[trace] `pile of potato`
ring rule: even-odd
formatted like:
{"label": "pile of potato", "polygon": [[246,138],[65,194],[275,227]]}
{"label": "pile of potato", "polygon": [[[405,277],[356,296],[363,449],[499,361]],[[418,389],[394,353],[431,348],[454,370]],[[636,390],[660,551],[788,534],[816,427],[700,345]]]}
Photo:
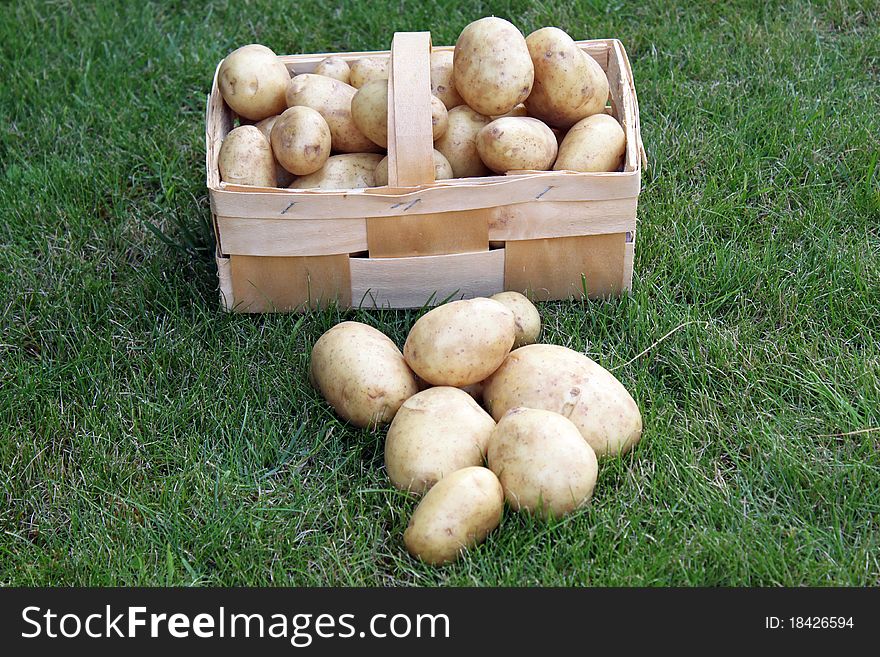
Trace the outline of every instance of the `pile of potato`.
{"label": "pile of potato", "polygon": [[512,509],[555,519],[579,508],[590,499],[598,477],[598,457],[621,455],[631,449],[642,436],[642,418],[634,399],[612,374],[584,355],[564,347],[537,343],[542,328],[538,311],[526,297],[511,291],[493,297],[450,302],[425,313],[411,328],[402,352],[389,337],[369,325],[348,321],[335,326],[318,338],[311,353],[310,378],[341,418],[361,428],[389,424],[385,445],[385,468],[394,487],[422,496],[403,537],[408,551],[427,563],[440,564],[454,560],[466,549],[479,543],[500,524],[505,499]]}
{"label": "pile of potato", "polygon": [[[431,58],[432,120],[436,180],[463,178],[524,170],[617,171],[623,166],[626,135],[617,121],[605,111],[610,87],[604,70],[561,29],[546,26],[525,37],[511,22],[490,16],[466,25],[452,51],[433,51]],[[375,57],[350,61],[331,56],[318,64],[313,73],[291,74],[272,50],[256,44],[236,49],[221,64],[217,84],[225,101],[239,116],[242,124],[231,131],[220,148],[219,167],[222,181],[235,184],[302,189],[350,189],[388,185],[387,144],[388,59]]]}

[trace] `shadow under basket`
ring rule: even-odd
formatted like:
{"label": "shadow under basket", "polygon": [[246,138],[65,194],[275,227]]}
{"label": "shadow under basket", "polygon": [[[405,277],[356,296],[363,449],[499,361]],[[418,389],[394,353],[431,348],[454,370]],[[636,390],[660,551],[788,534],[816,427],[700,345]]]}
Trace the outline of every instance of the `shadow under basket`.
{"label": "shadow under basket", "polygon": [[[599,63],[609,78],[610,106],[605,109],[622,124],[627,142],[622,171],[609,173],[518,171],[507,175],[434,181],[430,111],[430,33],[395,33],[391,51],[333,54],[348,61],[366,56],[391,58],[389,85],[389,186],[349,190],[299,190],[232,185],[220,182],[218,164],[220,145],[234,124],[235,115],[222,99],[215,76],[206,111],[207,181],[217,244],[216,254],[222,307],[235,312],[291,312],[334,302],[344,307],[416,308],[453,299],[487,296],[506,290],[522,292],[536,300],[613,296],[631,290],[636,228],[636,212],[644,160],[637,100],[630,67],[623,45],[616,39],[580,41],[576,44]],[[310,72],[327,54],[281,56],[282,61],[297,74]]]}

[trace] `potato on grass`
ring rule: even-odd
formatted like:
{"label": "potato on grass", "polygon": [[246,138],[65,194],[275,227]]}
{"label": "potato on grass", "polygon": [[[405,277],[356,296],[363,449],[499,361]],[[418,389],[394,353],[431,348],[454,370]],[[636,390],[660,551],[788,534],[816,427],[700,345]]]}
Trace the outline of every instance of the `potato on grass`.
{"label": "potato on grass", "polygon": [[498,173],[503,173],[514,170],[549,170],[556,158],[558,147],[556,138],[550,128],[538,119],[527,117],[503,117],[493,121],[480,130],[476,138],[476,146],[480,158],[489,168]]}
{"label": "potato on grass", "polygon": [[626,144],[626,137],[622,128],[615,118],[606,114],[595,114],[580,121],[571,128],[561,142],[554,170],[567,170],[585,172],[606,172],[619,171],[624,163]]}
{"label": "potato on grass", "polygon": [[642,418],[637,404],[621,383],[609,372],[583,354],[561,346],[534,343],[512,351],[497,370],[484,383],[484,402],[487,409],[498,422],[508,410],[519,406],[556,412],[571,420],[599,457],[624,454],[638,442],[642,433]]}
{"label": "potato on grass", "polygon": [[331,56],[326,58],[317,64],[313,72],[314,74],[321,75],[335,79],[350,85],[350,68],[347,62],[343,59],[339,57],[335,57]]}
{"label": "potato on grass", "polygon": [[456,89],[468,105],[476,111],[488,116],[506,114],[528,97],[533,85],[534,69],[526,42],[521,32],[511,22],[495,17],[485,17],[467,25],[459,36],[454,49],[453,68]]}
{"label": "potato on grass", "polygon": [[[472,399],[482,406],[483,390],[483,382],[481,381],[476,383],[458,387],[457,389],[461,390],[470,395]],[[417,379],[419,387],[419,391],[425,390],[433,387],[418,376]]]}
{"label": "potato on grass", "polygon": [[515,321],[513,312],[499,302],[484,298],[477,298],[448,303],[433,309],[417,320],[410,331],[404,346],[404,354],[408,364],[418,375],[430,384],[460,387],[480,382],[497,369],[505,359],[515,340]]}
{"label": "potato on grass", "polygon": [[224,139],[220,149],[218,161],[220,177],[223,182],[232,184],[276,187],[275,163],[270,144],[257,127],[250,125],[238,127],[229,132]]}
{"label": "potato on grass", "polygon": [[360,88],[371,80],[388,79],[389,75],[389,62],[387,58],[369,57],[365,57],[354,60],[349,64],[350,70],[350,84],[356,88]]}
{"label": "potato on grass", "polygon": [[427,492],[415,510],[404,533],[404,543],[411,554],[426,563],[438,565],[454,561],[465,551],[484,541],[488,534],[499,525],[503,511],[504,493],[496,475],[486,468],[475,466],[458,470],[444,477]]}
{"label": "potato on grass", "polygon": [[[436,148],[433,152],[435,180],[440,180],[449,179],[453,177],[452,167],[448,161]],[[375,182],[377,186],[381,186],[388,185],[389,176],[388,171],[388,157],[386,156],[378,163],[375,173]]]}
{"label": "potato on grass", "polygon": [[595,486],[598,472],[597,458],[592,448],[583,439],[576,426],[564,416],[548,411],[517,407],[506,412],[493,431],[489,441],[488,466],[499,477],[506,499],[512,508],[529,512],[544,517],[560,517],[578,508],[590,499]]}
{"label": "potato on grass", "polygon": [[567,129],[583,118],[603,111],[609,94],[609,86],[606,74],[595,60],[584,52],[567,33],[557,27],[546,27],[529,34],[526,41],[535,72],[534,86],[525,104],[530,115],[544,121],[552,127]]}
{"label": "potato on grass", "polygon": [[490,118],[475,111],[466,105],[461,105],[449,110],[447,120],[448,125],[446,131],[434,144],[435,149],[444,155],[452,168],[455,178],[483,176],[489,174],[489,169],[480,158],[476,144],[476,137],[480,130],[490,122]]}
{"label": "potato on grass", "polygon": [[415,376],[406,363],[399,349],[390,339],[377,329],[362,323],[347,321],[332,327],[319,338],[312,349],[310,365],[310,380],[340,416],[359,428],[390,423],[401,405],[418,391]]}
{"label": "potato on grass", "polygon": [[290,79],[286,94],[287,106],[307,106],[320,113],[327,123],[331,133],[333,151],[347,153],[360,153],[377,152],[382,149],[360,132],[352,118],[351,111],[352,100],[357,91],[354,87],[332,78],[313,74],[302,74]]}
{"label": "potato on grass", "polygon": [[321,168],[311,174],[297,178],[288,188],[295,189],[319,189],[338,190],[376,187],[375,170],[382,158],[380,154],[370,153],[357,153],[330,156]]}
{"label": "potato on grass", "polygon": [[221,64],[218,73],[218,84],[220,92],[228,106],[240,116],[256,121],[281,113],[286,108],[285,92],[290,81],[290,75],[286,67],[271,49],[258,44],[250,44],[237,49],[228,55]]}
{"label": "potato on grass", "polygon": [[538,310],[530,300],[519,292],[509,291],[492,295],[491,299],[503,304],[514,313],[516,334],[513,349],[537,342],[541,332],[541,319]]}
{"label": "potato on grass", "polygon": [[431,93],[442,101],[447,110],[465,103],[455,87],[453,68],[453,51],[436,51],[431,54],[430,65]]}
{"label": "potato on grass", "polygon": [[286,170],[296,175],[305,175],[313,173],[321,168],[330,156],[331,146],[331,135],[329,127],[323,117],[316,111],[306,106],[296,106],[288,109],[276,120],[271,132],[271,146],[276,159]]}
{"label": "potato on grass", "polygon": [[407,399],[399,409],[388,431],[385,443],[385,465],[390,480],[395,487],[420,494],[425,492],[444,476],[466,467],[483,464],[489,437],[496,423],[474,400],[468,393],[456,388],[440,386],[426,389]]}

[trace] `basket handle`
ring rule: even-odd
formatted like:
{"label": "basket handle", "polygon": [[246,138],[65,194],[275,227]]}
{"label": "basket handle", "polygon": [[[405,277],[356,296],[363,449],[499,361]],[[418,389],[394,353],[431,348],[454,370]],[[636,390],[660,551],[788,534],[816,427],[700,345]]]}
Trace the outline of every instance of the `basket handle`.
{"label": "basket handle", "polygon": [[430,64],[431,42],[430,32],[401,32],[394,34],[391,51],[388,87],[388,177],[390,187],[412,187],[435,182],[431,112]]}

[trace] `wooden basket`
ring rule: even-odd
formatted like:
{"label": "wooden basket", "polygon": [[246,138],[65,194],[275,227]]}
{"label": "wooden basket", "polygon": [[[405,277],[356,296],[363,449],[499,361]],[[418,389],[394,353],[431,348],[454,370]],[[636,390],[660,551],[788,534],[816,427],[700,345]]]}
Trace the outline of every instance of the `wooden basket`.
{"label": "wooden basket", "polygon": [[[644,154],[640,132],[637,100],[630,66],[622,44],[613,39],[576,42],[607,72],[610,85],[610,112],[624,127],[627,143],[623,171],[611,173],[517,172],[508,175],[434,181],[430,113],[430,33],[395,33],[391,52],[359,52],[336,55],[349,61],[363,56],[391,57],[389,85],[389,186],[341,191],[276,189],[226,184],[219,180],[218,157],[222,140],[232,128],[235,116],[222,99],[215,74],[206,114],[207,180],[216,238],[221,301],[225,309],[238,312],[294,311],[336,300],[342,306],[409,308],[439,303],[446,299],[491,295],[504,290],[517,290],[540,300],[616,295],[631,288],[636,226],[636,212]],[[328,54],[281,56],[281,60],[298,74],[309,72]]]}

